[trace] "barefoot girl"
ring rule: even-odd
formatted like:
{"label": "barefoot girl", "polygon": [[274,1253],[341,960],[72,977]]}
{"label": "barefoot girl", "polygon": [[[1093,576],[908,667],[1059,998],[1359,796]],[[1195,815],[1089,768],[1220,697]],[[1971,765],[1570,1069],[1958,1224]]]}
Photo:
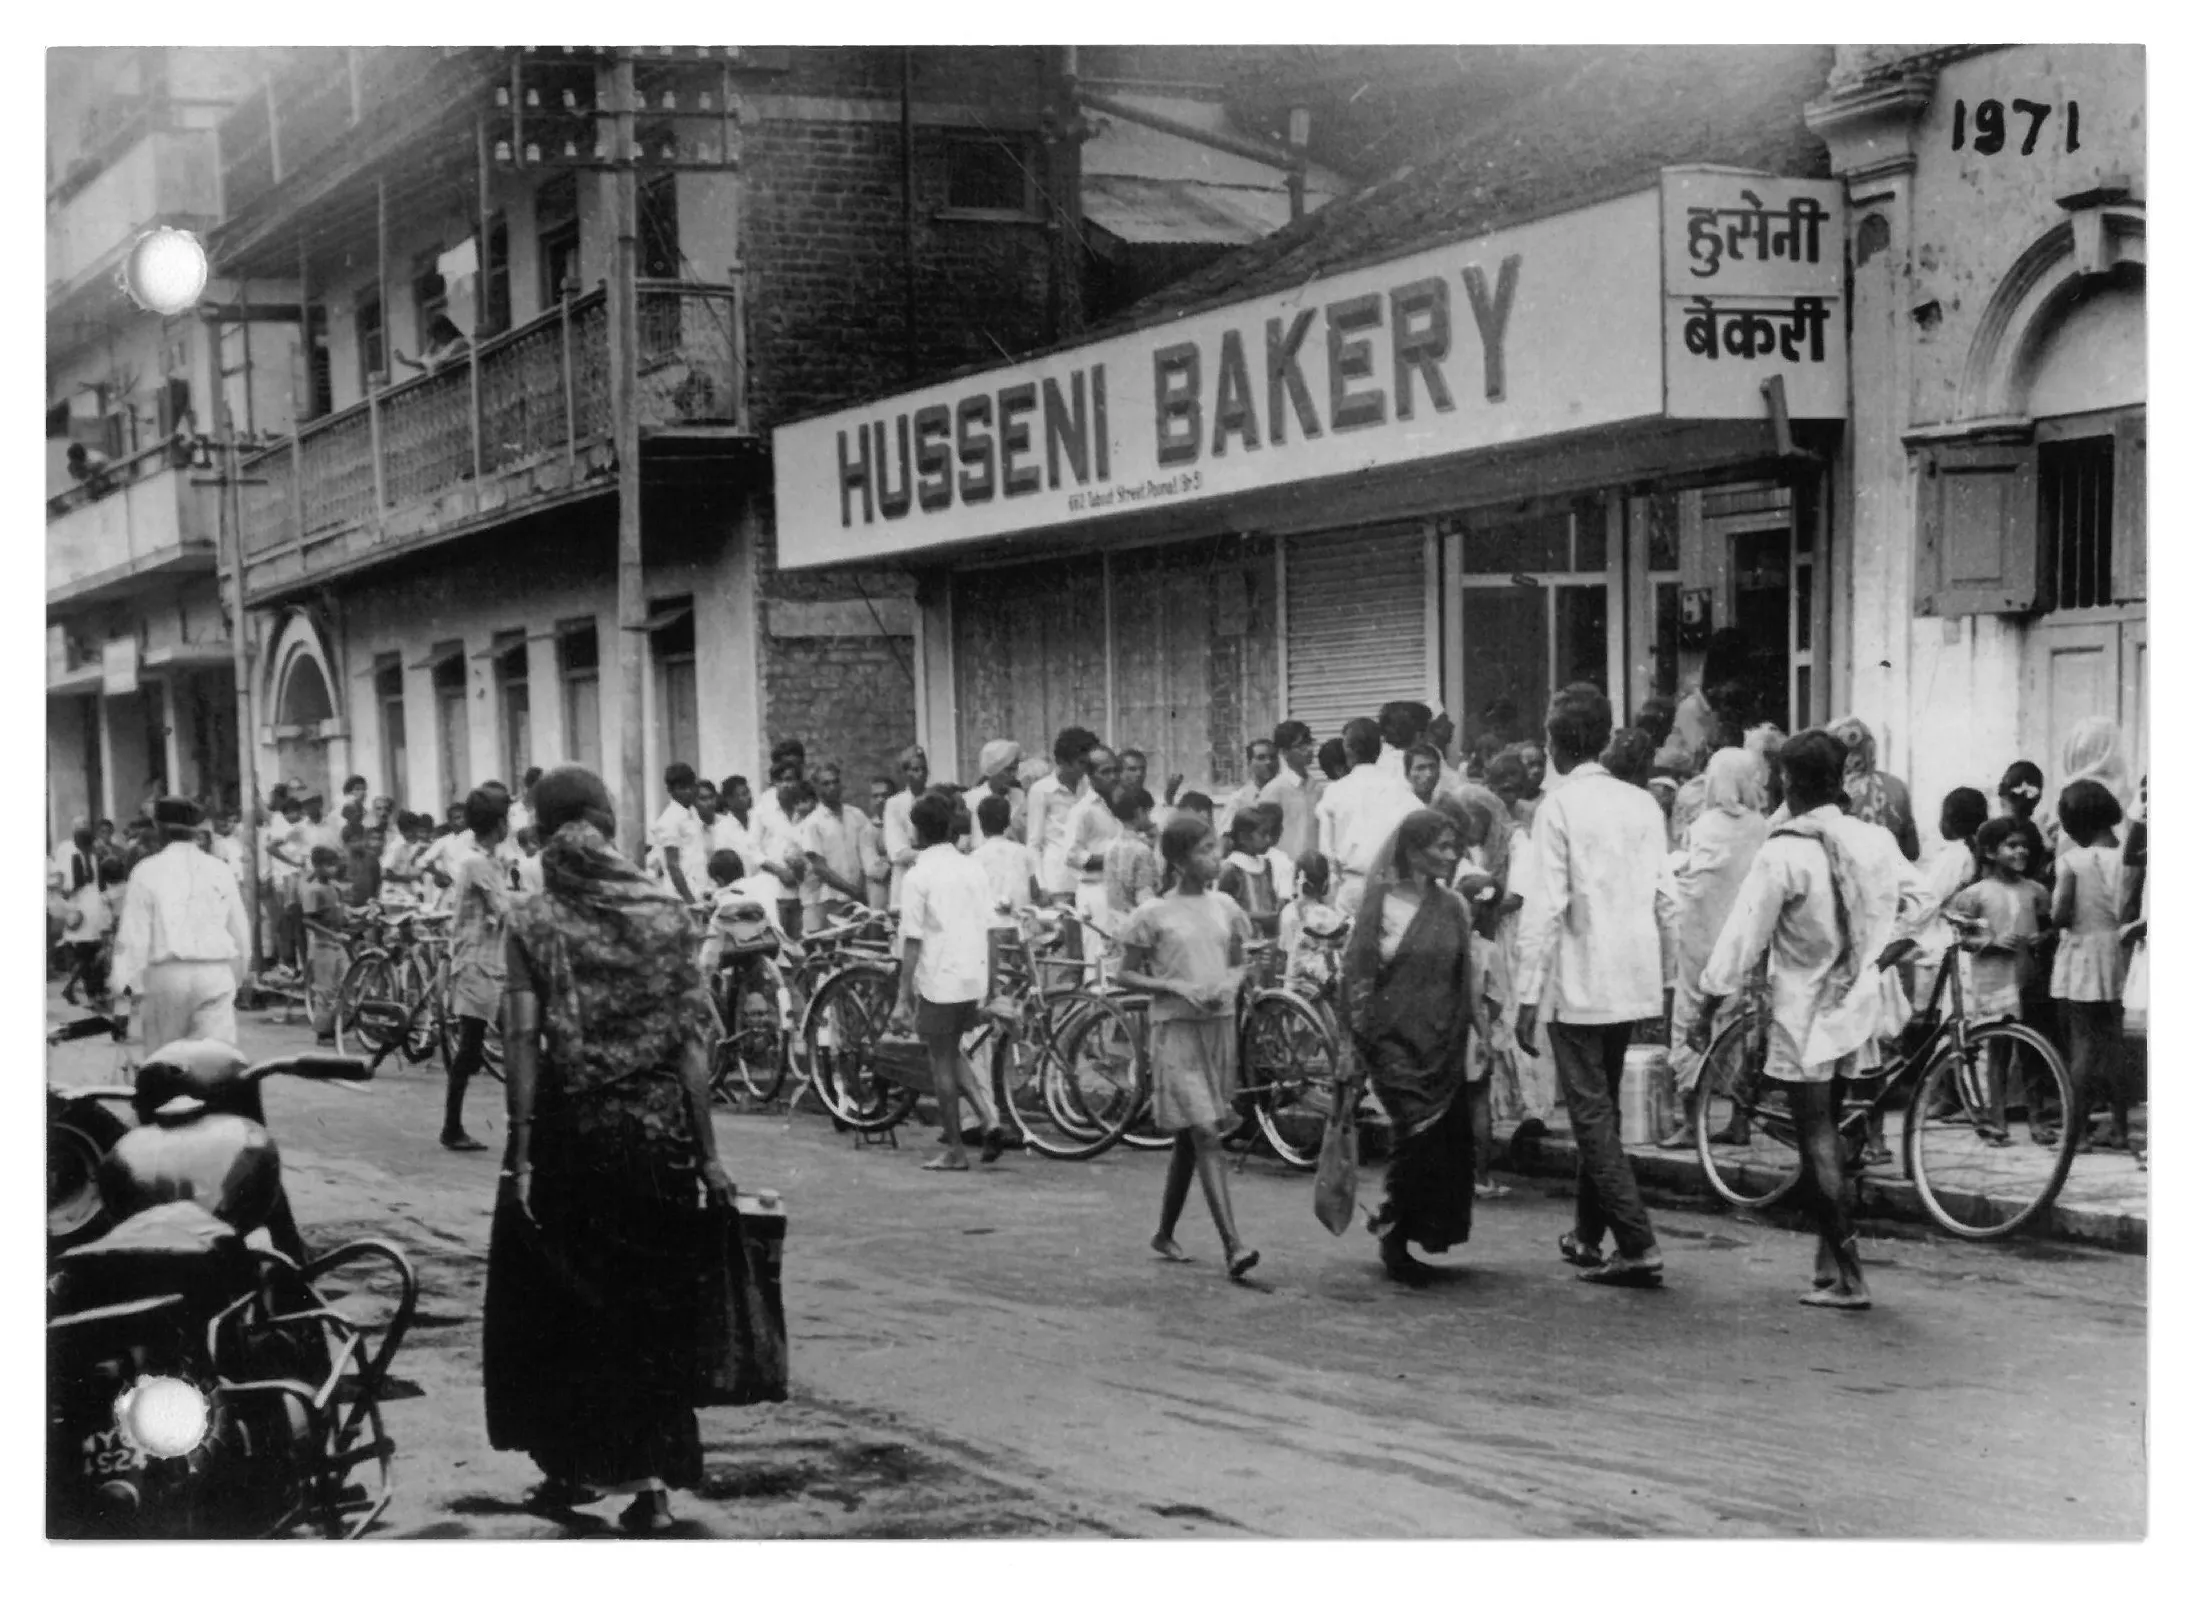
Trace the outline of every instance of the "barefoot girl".
{"label": "barefoot girl", "polygon": [[1174,1237],[1192,1179],[1199,1179],[1221,1239],[1229,1277],[1239,1280],[1258,1262],[1258,1252],[1243,1245],[1235,1225],[1220,1150],[1221,1137],[1241,1120],[1232,1108],[1237,1079],[1234,1003],[1242,978],[1250,922],[1237,903],[1214,889],[1220,870],[1219,842],[1207,822],[1183,812],[1164,828],[1160,847],[1172,887],[1134,912],[1118,932],[1124,958],[1116,979],[1124,986],[1150,991],[1150,1048],[1156,1125],[1176,1135],[1153,1249],[1169,1260],[1188,1260]]}

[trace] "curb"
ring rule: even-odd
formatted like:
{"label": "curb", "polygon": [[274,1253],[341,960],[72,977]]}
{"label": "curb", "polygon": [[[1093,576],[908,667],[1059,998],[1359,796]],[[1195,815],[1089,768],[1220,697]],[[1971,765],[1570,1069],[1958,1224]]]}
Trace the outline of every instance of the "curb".
{"label": "curb", "polygon": [[[2144,1257],[2148,1249],[2148,1223],[2144,1217],[2059,1203],[2050,1209],[2046,1221],[2013,1237],[2077,1244]],[[1625,1148],[1634,1174],[1640,1185],[1685,1198],[1718,1203],[1697,1160],[1683,1153]],[[1860,1174],[1854,1182],[1854,1212],[1859,1219],[1916,1224],[1941,1232],[1922,1204],[1913,1185],[1903,1179],[1877,1179]],[[1578,1160],[1572,1141],[1551,1135],[1517,1145],[1506,1143],[1502,1169],[1527,1176],[1573,1177]],[[1799,1220],[1800,1214],[1775,1207],[1765,1215]]]}

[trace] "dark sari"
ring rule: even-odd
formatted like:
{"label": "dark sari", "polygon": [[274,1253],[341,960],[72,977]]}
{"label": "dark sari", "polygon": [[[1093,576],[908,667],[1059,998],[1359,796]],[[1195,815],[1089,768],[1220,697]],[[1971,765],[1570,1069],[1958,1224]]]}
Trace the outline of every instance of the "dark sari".
{"label": "dark sari", "polygon": [[491,1237],[483,1344],[486,1405],[491,1444],[528,1453],[551,1476],[596,1486],[655,1477],[678,1489],[698,1484],[703,1466],[695,1407],[711,1358],[703,1355],[704,1313],[723,1239],[701,1208],[699,1156],[680,1066],[686,1043],[707,1033],[708,1016],[683,909],[609,848],[595,828],[577,822],[560,831],[541,852],[544,890],[515,902],[508,920],[508,986],[540,1000],[542,1031],[531,1152],[531,1224],[507,1202],[498,1207]]}
{"label": "dark sari", "polygon": [[1379,936],[1386,886],[1372,884],[1358,912],[1343,961],[1343,995],[1356,1057],[1393,1122],[1394,1152],[1385,1177],[1386,1199],[1372,1227],[1436,1254],[1469,1239],[1474,1192],[1473,1131],[1465,1089],[1467,1040],[1471,1016],[1469,916],[1459,897],[1439,888],[1424,899],[1390,962],[1379,958]]}

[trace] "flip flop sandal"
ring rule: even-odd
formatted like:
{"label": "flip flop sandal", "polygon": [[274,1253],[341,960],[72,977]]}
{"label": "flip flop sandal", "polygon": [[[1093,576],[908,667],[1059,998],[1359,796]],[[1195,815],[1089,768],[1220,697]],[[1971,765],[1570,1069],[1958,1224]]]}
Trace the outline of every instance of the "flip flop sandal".
{"label": "flip flop sandal", "polygon": [[552,1517],[568,1515],[578,1508],[602,1501],[602,1493],[583,1485],[554,1480],[544,1480],[530,1489],[522,1501],[525,1510],[536,1515]]}
{"label": "flip flop sandal", "polygon": [[1869,1298],[1838,1293],[1829,1288],[1819,1288],[1810,1294],[1800,1297],[1800,1304],[1823,1309],[1853,1311],[1869,1310],[1872,1304]]}
{"label": "flip flop sandal", "polygon": [[1655,1288],[1663,1283],[1664,1269],[1648,1267],[1617,1267],[1604,1265],[1582,1268],[1577,1275],[1578,1281],[1601,1286],[1624,1288]]}
{"label": "flip flop sandal", "polygon": [[970,1164],[963,1159],[955,1160],[948,1156],[942,1156],[923,1164],[921,1170],[958,1173],[970,1171]]}
{"label": "flip flop sandal", "polygon": [[1565,1261],[1582,1269],[1595,1269],[1604,1265],[1605,1257],[1598,1248],[1584,1245],[1572,1232],[1561,1235],[1557,1243],[1560,1254]]}
{"label": "flip flop sandal", "polygon": [[636,1497],[632,1503],[620,1513],[618,1520],[619,1527],[629,1533],[639,1535],[652,1535],[661,1534],[675,1528],[676,1521],[668,1509],[667,1502],[650,1492]]}
{"label": "flip flop sandal", "polygon": [[1237,1283],[1243,1281],[1248,1272],[1258,1265],[1260,1258],[1259,1252],[1249,1248],[1241,1248],[1228,1258],[1227,1273],[1229,1279]]}

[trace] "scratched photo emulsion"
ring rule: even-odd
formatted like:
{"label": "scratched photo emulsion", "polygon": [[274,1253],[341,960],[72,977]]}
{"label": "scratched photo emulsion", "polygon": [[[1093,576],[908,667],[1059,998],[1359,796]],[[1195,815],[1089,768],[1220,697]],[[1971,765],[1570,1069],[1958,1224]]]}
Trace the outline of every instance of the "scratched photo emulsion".
{"label": "scratched photo emulsion", "polygon": [[2144,1540],[2148,1527],[2148,641],[2145,51],[2140,45],[81,47],[46,52],[46,1534],[55,1540],[811,1538]]}

